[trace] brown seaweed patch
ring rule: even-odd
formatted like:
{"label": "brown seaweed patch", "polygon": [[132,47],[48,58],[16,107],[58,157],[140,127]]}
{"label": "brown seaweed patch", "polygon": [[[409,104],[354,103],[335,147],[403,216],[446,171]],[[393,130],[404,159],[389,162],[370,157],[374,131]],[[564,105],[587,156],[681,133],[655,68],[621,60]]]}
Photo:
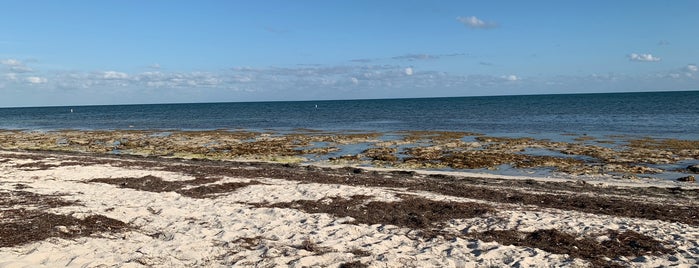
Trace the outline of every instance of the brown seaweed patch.
{"label": "brown seaweed patch", "polygon": [[480,217],[495,210],[486,204],[473,203],[437,201],[413,196],[403,196],[401,201],[394,202],[372,201],[366,202],[372,197],[363,195],[356,195],[346,199],[339,197],[333,197],[320,200],[301,200],[285,203],[278,203],[264,206],[299,209],[309,213],[325,213],[340,217],[351,217],[355,219],[355,223],[367,224],[371,225],[378,224],[394,225],[414,229],[425,229],[431,227],[436,223],[441,223],[451,219]]}
{"label": "brown seaweed patch", "polygon": [[445,156],[439,160],[448,164],[448,166],[458,169],[470,169],[491,168],[511,162],[517,161],[519,158],[524,158],[520,155],[505,153],[500,153],[490,152],[486,153],[482,151],[469,151],[456,153]]}
{"label": "brown seaweed patch", "polygon": [[699,223],[699,212],[690,206],[674,205],[638,202],[611,196],[605,196],[591,197],[586,195],[554,194],[532,194],[521,191],[510,190],[506,191],[451,183],[438,183],[427,185],[423,184],[418,186],[410,187],[409,190],[425,190],[442,194],[501,203],[509,203],[529,205],[559,209],[579,211],[588,213],[641,218],[674,222],[681,222],[695,225]]}
{"label": "brown seaweed patch", "polygon": [[543,229],[532,232],[521,232],[513,230],[491,230],[470,235],[478,239],[485,241],[494,241],[506,245],[513,245],[517,246],[538,248],[545,251],[557,254],[567,254],[572,257],[585,259],[591,262],[595,266],[613,266],[623,267],[622,265],[609,260],[605,260],[605,258],[614,259],[623,256],[627,257],[647,255],[657,255],[668,254],[673,251],[668,249],[659,241],[647,236],[631,231],[627,231],[620,233],[614,230],[609,230],[606,235],[610,238],[601,242],[589,237],[576,237],[570,234],[564,233],[554,229]]}
{"label": "brown seaweed patch", "polygon": [[[410,174],[393,174],[388,178],[385,172],[356,172],[352,170],[312,167],[311,166],[301,169],[266,163],[237,163],[206,161],[196,161],[197,169],[187,165],[164,165],[153,162],[146,162],[169,171],[180,172],[194,176],[218,176],[260,178],[271,178],[327,184],[405,188],[411,191],[426,191],[459,197],[503,203],[511,203],[608,215],[687,223],[694,225],[699,224],[699,212],[691,205],[699,196],[699,189],[644,187],[631,188],[601,187],[564,182],[542,182],[499,179],[467,178],[441,175],[432,175],[422,178],[416,178]],[[666,203],[644,202],[650,196],[672,199]],[[556,192],[561,190],[577,192],[581,194],[561,194],[540,192]],[[511,189],[499,190],[495,188],[505,186]]]}
{"label": "brown seaweed patch", "polygon": [[231,182],[220,184],[216,184],[194,187],[194,188],[179,190],[177,192],[185,196],[196,198],[212,198],[217,196],[220,194],[232,192],[238,189],[251,185],[257,185],[262,183],[258,181],[253,180],[248,182]]}
{"label": "brown seaweed patch", "polygon": [[[16,206],[25,207],[30,207],[41,209],[54,208],[66,206],[77,205],[78,203],[74,201],[70,201],[60,198],[60,195],[43,195],[25,191],[14,191],[0,190],[0,208],[11,208]],[[23,186],[15,187],[24,189],[29,188]],[[3,216],[3,220],[7,219],[7,216]]]}
{"label": "brown seaweed patch", "polygon": [[522,154],[503,152],[479,151],[454,151],[431,148],[424,148],[416,147],[405,150],[410,156],[404,160],[405,163],[419,166],[428,163],[446,166],[457,169],[471,169],[494,168],[500,165],[509,164],[517,168],[554,167],[561,169],[572,166],[578,166],[583,164],[583,161],[572,158],[567,158],[548,156],[534,156]]}
{"label": "brown seaweed patch", "polygon": [[[158,177],[149,175],[139,178],[102,178],[90,180],[89,182],[96,182],[116,185],[122,188],[127,188],[144,191],[155,192],[176,192],[185,196],[196,198],[211,198],[223,193],[231,192],[243,187],[261,183],[257,181],[234,183],[234,182],[219,184],[209,184],[221,180],[216,178],[197,178],[193,180],[179,181],[166,181]],[[187,187],[197,186],[192,188]]]}
{"label": "brown seaweed patch", "polygon": [[374,160],[379,161],[393,162],[398,160],[398,157],[395,155],[397,151],[397,148],[385,147],[379,147],[377,148],[369,148],[362,152],[362,154]]}
{"label": "brown seaweed patch", "polygon": [[100,215],[91,215],[83,219],[79,219],[72,216],[49,213],[34,210],[16,209],[11,210],[3,210],[2,214],[4,218],[12,218],[12,221],[0,223],[0,247],[10,247],[43,240],[50,237],[71,238],[89,236],[96,233],[105,232],[119,232],[128,229],[128,225],[120,221]]}
{"label": "brown seaweed patch", "polygon": [[476,140],[480,142],[495,143],[516,144],[527,144],[535,142],[536,140],[532,138],[528,137],[513,138],[505,137],[498,137],[484,136],[480,136],[475,138]]}
{"label": "brown seaweed patch", "polygon": [[100,215],[91,215],[83,219],[79,219],[72,216],[47,213],[45,209],[76,205],[77,202],[64,200],[57,195],[44,195],[23,191],[3,191],[0,194],[0,219],[0,247],[12,247],[42,240],[51,237],[73,238],[87,236],[102,232],[119,232],[129,228],[126,223]]}
{"label": "brown seaweed patch", "polygon": [[304,154],[321,155],[325,155],[334,152],[340,151],[340,149],[336,147],[316,147],[314,148],[308,149],[298,150],[299,154]]}
{"label": "brown seaweed patch", "polygon": [[668,139],[655,139],[648,138],[642,139],[630,140],[628,146],[636,148],[661,149],[670,150],[699,149],[699,140],[690,140]]}
{"label": "brown seaweed patch", "polygon": [[459,140],[466,136],[479,136],[483,134],[468,132],[464,132],[442,131],[405,131],[406,136],[402,139],[409,142],[413,142],[423,140],[429,140],[435,142],[444,142],[456,140]]}
{"label": "brown seaweed patch", "polygon": [[144,191],[155,192],[172,192],[180,190],[187,186],[207,184],[218,181],[220,179],[202,178],[197,178],[193,180],[179,181],[166,181],[161,178],[149,175],[138,178],[100,178],[91,180],[88,182],[96,182],[116,185],[122,188],[127,188]]}
{"label": "brown seaweed patch", "polygon": [[339,268],[365,268],[370,266],[367,264],[365,264],[359,261],[352,261],[354,262],[349,262],[341,263],[339,266]]}
{"label": "brown seaweed patch", "polygon": [[27,171],[36,170],[46,170],[58,167],[69,166],[76,166],[85,165],[85,163],[81,162],[71,161],[68,161],[64,162],[54,163],[38,162],[34,162],[19,164],[18,164],[13,167],[23,170]]}

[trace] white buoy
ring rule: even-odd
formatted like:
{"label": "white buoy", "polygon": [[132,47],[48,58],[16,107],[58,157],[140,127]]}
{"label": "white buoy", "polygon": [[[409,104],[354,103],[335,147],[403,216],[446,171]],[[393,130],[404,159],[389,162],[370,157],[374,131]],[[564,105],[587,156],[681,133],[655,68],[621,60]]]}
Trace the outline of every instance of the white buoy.
{"label": "white buoy", "polygon": [[73,109],[71,107],[70,112],[73,113]]}
{"label": "white buoy", "polygon": [[315,106],[316,110],[318,107],[317,103]]}

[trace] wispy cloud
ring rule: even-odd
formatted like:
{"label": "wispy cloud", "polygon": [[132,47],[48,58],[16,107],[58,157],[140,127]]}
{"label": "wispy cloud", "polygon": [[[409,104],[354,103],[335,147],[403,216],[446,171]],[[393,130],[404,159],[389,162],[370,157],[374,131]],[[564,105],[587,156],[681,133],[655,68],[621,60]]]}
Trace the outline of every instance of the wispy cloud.
{"label": "wispy cloud", "polygon": [[351,62],[364,63],[369,63],[374,61],[378,59],[373,59],[363,58],[361,59],[354,59],[350,60]]}
{"label": "wispy cloud", "polygon": [[407,54],[405,55],[404,55],[392,57],[392,59],[401,60],[411,60],[409,61],[416,60],[422,60],[437,59],[440,57],[438,56],[427,54]]}
{"label": "wispy cloud", "polygon": [[7,73],[3,75],[4,79],[8,81],[17,81],[18,79],[17,74],[15,73]]}
{"label": "wispy cloud", "polygon": [[699,72],[699,67],[695,64],[689,64],[675,72],[670,73],[669,76],[676,79],[683,78],[697,78],[697,72]]}
{"label": "wispy cloud", "polygon": [[642,54],[632,53],[628,55],[628,57],[630,61],[644,62],[657,62],[663,60],[659,57],[655,56],[651,54]]}
{"label": "wispy cloud", "polygon": [[409,53],[403,55],[388,57],[390,58],[363,58],[350,60],[351,62],[360,63],[370,63],[380,61],[389,60],[412,61],[435,60],[450,57],[454,57],[467,55],[464,53],[459,53],[439,54],[417,53]]}
{"label": "wispy cloud", "polygon": [[499,27],[499,24],[495,22],[484,21],[474,16],[464,17],[459,16],[455,19],[464,25],[470,28],[475,29],[491,29]]}
{"label": "wispy cloud", "polygon": [[397,56],[391,57],[391,59],[398,60],[406,60],[410,61],[423,60],[430,60],[443,58],[448,57],[462,56],[466,54],[462,53],[452,53],[450,54],[408,54]]}
{"label": "wispy cloud", "polygon": [[12,66],[10,67],[10,71],[17,73],[27,73],[35,71],[31,68],[25,65],[19,65],[17,66]]}
{"label": "wispy cloud", "polygon": [[33,84],[42,84],[47,83],[48,80],[46,78],[42,77],[34,76],[29,76],[31,77],[26,77],[25,79],[28,83]]}
{"label": "wispy cloud", "polygon": [[33,69],[27,66],[26,64],[19,60],[15,59],[2,59],[4,60],[0,60],[0,64],[7,66],[9,68],[10,72],[19,73],[24,73],[33,72]]}
{"label": "wispy cloud", "polygon": [[14,59],[2,59],[4,60],[0,60],[0,63],[4,65],[11,66],[17,66],[22,64],[21,61]]}

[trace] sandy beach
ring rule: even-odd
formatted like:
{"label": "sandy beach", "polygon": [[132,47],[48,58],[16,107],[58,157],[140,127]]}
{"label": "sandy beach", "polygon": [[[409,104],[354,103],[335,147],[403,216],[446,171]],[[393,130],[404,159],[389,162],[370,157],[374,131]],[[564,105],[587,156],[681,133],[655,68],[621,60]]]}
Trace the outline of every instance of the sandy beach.
{"label": "sandy beach", "polygon": [[280,267],[604,267],[696,267],[699,263],[699,213],[697,209],[699,191],[696,184],[664,180],[631,183],[609,177],[582,177],[578,180],[478,174],[473,173],[237,161],[225,161],[66,152],[8,150],[0,152],[0,216],[0,267],[194,267]]}

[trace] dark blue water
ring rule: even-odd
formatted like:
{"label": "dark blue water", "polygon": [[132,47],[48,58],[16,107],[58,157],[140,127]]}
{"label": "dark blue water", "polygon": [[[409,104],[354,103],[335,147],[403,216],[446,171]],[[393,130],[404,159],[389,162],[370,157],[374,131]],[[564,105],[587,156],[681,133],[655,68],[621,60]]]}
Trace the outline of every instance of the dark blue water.
{"label": "dark blue water", "polygon": [[403,130],[440,130],[469,131],[492,135],[544,137],[566,133],[597,135],[624,135],[668,138],[699,139],[699,91],[677,92],[590,94],[477,97],[406,99],[279,102],[130,105],[24,108],[0,108],[0,129],[47,130],[72,129],[175,129],[184,130],[235,129],[288,131],[300,128],[338,131],[353,130],[389,132]]}

